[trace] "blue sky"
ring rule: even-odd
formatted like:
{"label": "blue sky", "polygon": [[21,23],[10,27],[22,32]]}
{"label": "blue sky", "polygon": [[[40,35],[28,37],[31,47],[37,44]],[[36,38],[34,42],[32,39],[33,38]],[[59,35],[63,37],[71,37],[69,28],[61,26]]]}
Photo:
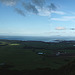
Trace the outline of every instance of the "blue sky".
{"label": "blue sky", "polygon": [[0,0],[0,35],[11,35],[15,36],[13,35],[24,36],[75,36],[75,0]]}

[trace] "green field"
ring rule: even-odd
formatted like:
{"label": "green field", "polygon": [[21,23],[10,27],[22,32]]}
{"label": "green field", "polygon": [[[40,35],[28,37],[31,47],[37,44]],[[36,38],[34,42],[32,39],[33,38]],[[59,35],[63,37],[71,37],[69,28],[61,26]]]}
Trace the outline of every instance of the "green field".
{"label": "green field", "polygon": [[[66,42],[58,43],[51,43],[47,42],[35,41],[22,41],[6,40],[0,40],[0,64],[3,63],[5,63],[9,65],[10,65],[14,66],[9,69],[20,70],[25,70],[23,69],[31,70],[39,68],[46,68],[57,69],[64,65],[65,65],[74,60],[74,57],[64,56],[48,56],[54,54],[59,51],[62,51],[68,53],[75,53],[75,50],[74,49],[70,49],[67,47],[73,47],[73,46],[75,43],[64,43]],[[38,54],[40,52],[45,54],[40,55]],[[2,66],[2,65],[0,66],[1,68]]]}

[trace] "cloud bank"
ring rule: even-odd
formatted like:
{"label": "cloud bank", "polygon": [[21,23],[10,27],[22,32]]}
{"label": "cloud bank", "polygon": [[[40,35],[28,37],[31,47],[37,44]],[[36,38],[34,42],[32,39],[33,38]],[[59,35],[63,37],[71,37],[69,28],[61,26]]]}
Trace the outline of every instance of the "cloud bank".
{"label": "cloud bank", "polygon": [[[39,16],[51,16],[52,13],[54,13],[54,14],[64,15],[65,13],[61,11],[56,11],[57,7],[54,3],[50,3],[50,2],[48,3],[48,0],[28,0],[28,1],[27,0],[0,0],[0,3],[4,4],[4,5],[6,5],[6,6],[11,6],[11,7],[14,6],[14,8],[17,13],[23,16],[25,16],[26,14],[35,14],[35,15],[39,15]],[[55,20],[55,18],[52,19]],[[18,7],[18,6],[20,6]],[[19,8],[20,7],[20,8]]]}

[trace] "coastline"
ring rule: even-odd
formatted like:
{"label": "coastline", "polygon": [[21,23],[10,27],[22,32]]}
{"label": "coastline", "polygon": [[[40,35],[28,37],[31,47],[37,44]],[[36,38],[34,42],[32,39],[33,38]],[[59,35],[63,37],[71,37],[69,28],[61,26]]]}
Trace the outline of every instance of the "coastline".
{"label": "coastline", "polygon": [[75,37],[56,37],[58,36],[54,37],[55,36],[50,37],[46,37],[34,36],[0,36],[0,39],[7,40],[14,40],[27,41],[37,41],[50,42],[55,42],[68,41],[75,41]]}

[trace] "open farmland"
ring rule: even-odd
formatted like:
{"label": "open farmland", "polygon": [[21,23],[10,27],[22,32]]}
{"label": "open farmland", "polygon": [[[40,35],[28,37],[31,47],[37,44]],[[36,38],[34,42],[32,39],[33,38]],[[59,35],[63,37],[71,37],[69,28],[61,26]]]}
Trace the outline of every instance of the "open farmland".
{"label": "open farmland", "polygon": [[[46,68],[57,69],[64,65],[69,63],[70,62],[74,60],[75,47],[74,46],[75,42],[68,42],[70,43],[65,42],[53,43],[48,42],[34,41],[24,41],[8,40],[0,40],[0,69],[2,66],[1,64],[4,63],[2,64],[13,66],[9,68],[15,70],[25,70],[23,69],[31,70],[39,68]],[[56,55],[59,51],[60,53],[60,55]],[[38,54],[41,53],[43,54]]]}

